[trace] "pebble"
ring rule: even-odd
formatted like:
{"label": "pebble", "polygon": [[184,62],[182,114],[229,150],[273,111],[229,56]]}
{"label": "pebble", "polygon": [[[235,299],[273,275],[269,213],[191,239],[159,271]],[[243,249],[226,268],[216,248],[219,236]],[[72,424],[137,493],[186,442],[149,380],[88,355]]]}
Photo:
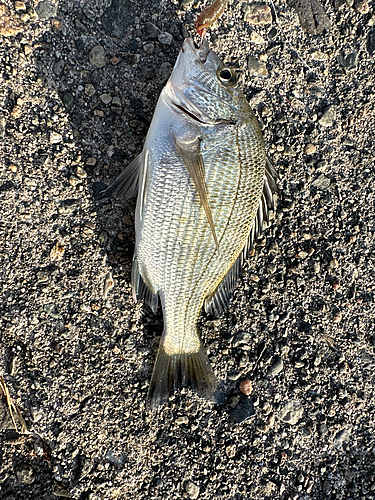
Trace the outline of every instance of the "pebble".
{"label": "pebble", "polygon": [[77,177],[80,177],[78,178],[83,179],[87,177],[87,173],[86,172],[82,167],[78,166],[76,172]]}
{"label": "pebble", "polygon": [[104,48],[102,46],[98,45],[92,48],[89,54],[89,60],[92,65],[96,67],[100,68],[104,67],[106,63],[105,52]]}
{"label": "pebble", "polygon": [[165,81],[168,79],[172,71],[172,65],[168,62],[163,62],[159,68],[158,72],[162,80]]}
{"label": "pebble", "polygon": [[279,358],[272,364],[273,365],[269,368],[268,373],[270,376],[275,376],[280,373],[283,369],[283,362],[281,358]]}
{"label": "pebble", "polygon": [[117,467],[121,467],[124,463],[125,462],[125,458],[123,455],[117,456],[115,454],[112,450],[108,449],[105,456],[105,460],[117,466]]}
{"label": "pebble", "polygon": [[334,323],[340,323],[342,319],[342,313],[341,312],[337,313],[337,314],[333,316],[332,321]]}
{"label": "pebble", "polygon": [[15,2],[14,6],[16,11],[26,11],[26,6],[24,2],[22,1],[15,1]]}
{"label": "pebble", "polygon": [[268,77],[268,71],[265,62],[262,62],[257,58],[253,56],[249,56],[248,59],[248,70],[251,76],[255,76],[264,78]]}
{"label": "pebble", "polygon": [[330,178],[325,175],[326,174],[321,174],[314,182],[313,180],[312,186],[313,186],[319,189],[325,190],[329,188],[331,182]]}
{"label": "pebble", "polygon": [[112,101],[112,97],[109,94],[105,93],[100,95],[100,99],[101,99],[103,103],[107,105],[108,104]]}
{"label": "pebble", "polygon": [[370,8],[369,5],[368,0],[362,0],[355,4],[355,10],[361,14],[366,14],[368,13]]}
{"label": "pebble", "polygon": [[150,22],[146,22],[145,25],[145,33],[147,37],[156,39],[161,32],[161,30],[154,24]]}
{"label": "pebble", "polygon": [[185,492],[189,495],[190,499],[197,499],[200,491],[198,486],[194,483],[191,481],[187,481],[185,484]]}
{"label": "pebble", "polygon": [[189,421],[187,416],[181,416],[176,418],[175,423],[178,425],[187,425]]}
{"label": "pebble", "polygon": [[50,137],[49,139],[51,144],[57,144],[62,142],[62,135],[54,131],[51,131],[50,133]]}
{"label": "pebble", "polygon": [[374,53],[375,49],[375,29],[373,28],[370,32],[367,39],[366,48],[369,54],[370,55],[372,55]]}
{"label": "pebble", "polygon": [[310,143],[309,143],[305,145],[304,149],[304,153],[308,155],[314,154],[316,151],[316,146]]}
{"label": "pebble", "polygon": [[257,2],[259,3],[246,4],[243,6],[244,16],[244,20],[250,24],[254,25],[265,24],[272,24],[272,15],[270,6],[268,4]]}
{"label": "pebble", "polygon": [[358,61],[358,52],[355,51],[345,55],[340,54],[337,58],[337,59],[339,63],[347,73],[355,70],[357,69]]}
{"label": "pebble", "polygon": [[80,179],[76,178],[78,177],[72,176],[69,179],[69,183],[72,187],[76,187],[80,182]]}
{"label": "pebble", "polygon": [[251,417],[255,415],[256,413],[254,406],[251,400],[248,398],[243,397],[237,406],[232,410],[231,415],[231,421],[234,423],[239,424],[247,420]]}
{"label": "pebble", "polygon": [[331,274],[331,272],[339,267],[339,263],[337,259],[333,258],[329,263],[328,270]]}
{"label": "pebble", "polygon": [[96,158],[94,157],[91,157],[87,158],[87,159],[85,163],[88,166],[95,166],[97,162]]}
{"label": "pebble", "polygon": [[56,15],[58,5],[49,1],[50,0],[43,0],[36,4],[35,10],[37,14],[39,19],[43,20],[48,19]]}
{"label": "pebble", "polygon": [[265,43],[265,39],[260,35],[253,31],[250,36],[250,40],[252,43],[259,44]]}
{"label": "pebble", "polygon": [[239,390],[246,396],[250,395],[252,391],[253,385],[252,387],[252,383],[249,379],[245,379],[241,381],[239,385]]}
{"label": "pebble", "polygon": [[170,33],[166,32],[163,32],[158,35],[158,41],[163,45],[171,45],[173,41],[173,37]]}
{"label": "pebble", "polygon": [[277,268],[277,266],[275,264],[271,263],[266,266],[267,270],[270,274],[274,274],[276,272]]}
{"label": "pebble", "polygon": [[69,110],[73,107],[74,99],[73,95],[71,93],[67,93],[63,95],[63,102],[67,110]]}
{"label": "pebble", "polygon": [[63,244],[59,242],[56,242],[56,243],[50,252],[50,257],[51,261],[57,261],[61,260],[64,254],[65,250],[65,248]]}
{"label": "pebble", "polygon": [[302,416],[304,410],[300,402],[292,402],[287,403],[279,412],[278,416],[280,420],[291,425],[295,425]]}
{"label": "pebble", "polygon": [[116,97],[113,97],[112,101],[112,105],[117,107],[121,107],[122,103],[121,105],[121,100],[118,96],[114,96]]}
{"label": "pebble", "polygon": [[311,57],[313,60],[320,61],[324,61],[328,59],[328,55],[326,53],[319,51],[315,51],[311,53]]}
{"label": "pebble", "polygon": [[335,437],[334,435],[333,445],[334,447],[338,447],[342,445],[344,443],[350,440],[350,433],[348,429],[345,428],[336,433]]}
{"label": "pebble", "polygon": [[63,319],[62,315],[60,314],[56,304],[52,303],[48,303],[50,304],[46,304],[43,306],[43,310],[46,314],[54,319]]}
{"label": "pebble", "polygon": [[95,94],[96,90],[94,86],[91,84],[86,84],[84,89],[86,94],[90,97]]}
{"label": "pebble", "polygon": [[329,105],[329,106],[325,108],[322,115],[319,120],[319,122],[322,126],[327,127],[328,127],[332,126],[336,119],[336,107],[333,105]]}
{"label": "pebble", "polygon": [[154,52],[154,43],[152,42],[148,43],[146,43],[143,45],[143,49],[146,53],[151,54]]}

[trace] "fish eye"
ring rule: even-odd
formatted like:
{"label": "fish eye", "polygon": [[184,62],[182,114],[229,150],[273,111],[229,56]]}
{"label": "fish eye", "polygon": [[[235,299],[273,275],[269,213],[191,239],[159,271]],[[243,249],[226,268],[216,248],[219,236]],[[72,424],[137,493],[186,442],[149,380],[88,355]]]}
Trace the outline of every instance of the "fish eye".
{"label": "fish eye", "polygon": [[229,68],[225,67],[218,70],[218,76],[222,84],[226,86],[231,86],[235,85],[237,81],[235,73]]}

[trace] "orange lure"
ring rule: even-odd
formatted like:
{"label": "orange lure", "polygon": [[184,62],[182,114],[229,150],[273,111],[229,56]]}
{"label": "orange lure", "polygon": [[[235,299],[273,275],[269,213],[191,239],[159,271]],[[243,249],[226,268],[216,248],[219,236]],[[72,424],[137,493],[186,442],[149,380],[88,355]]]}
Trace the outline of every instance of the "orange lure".
{"label": "orange lure", "polygon": [[204,36],[206,32],[207,28],[208,28],[221,16],[229,1],[230,0],[215,0],[212,4],[205,8],[198,16],[195,22],[195,27],[197,31],[200,36]]}

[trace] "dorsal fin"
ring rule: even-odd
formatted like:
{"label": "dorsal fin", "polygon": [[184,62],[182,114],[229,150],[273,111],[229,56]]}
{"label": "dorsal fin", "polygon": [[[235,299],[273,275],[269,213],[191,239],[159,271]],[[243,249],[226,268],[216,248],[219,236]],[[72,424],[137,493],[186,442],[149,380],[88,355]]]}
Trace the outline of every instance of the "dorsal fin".
{"label": "dorsal fin", "polygon": [[217,250],[219,250],[219,246],[211,210],[209,203],[207,186],[205,176],[205,170],[203,160],[201,153],[200,144],[201,140],[197,137],[194,141],[188,142],[179,141],[176,137],[175,144],[189,173],[204,209],[216,246]]}
{"label": "dorsal fin", "polygon": [[237,259],[225,276],[212,296],[206,298],[204,306],[206,313],[212,316],[217,317],[226,309],[232,296],[238,279],[242,271],[244,262],[247,259],[257,237],[261,235],[263,231],[263,222],[269,223],[269,209],[275,210],[274,193],[279,192],[276,184],[277,174],[267,157],[267,159],[263,188],[259,204],[258,210],[255,217],[246,243],[242,251]]}

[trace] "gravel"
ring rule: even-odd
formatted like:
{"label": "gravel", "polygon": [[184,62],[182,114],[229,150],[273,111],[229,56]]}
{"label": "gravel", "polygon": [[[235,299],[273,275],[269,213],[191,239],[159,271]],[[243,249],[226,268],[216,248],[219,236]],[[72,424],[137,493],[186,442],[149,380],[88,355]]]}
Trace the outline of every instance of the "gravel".
{"label": "gravel", "polygon": [[[0,373],[12,398],[16,430],[3,392],[0,397],[0,498],[36,500],[63,497],[83,500],[116,499],[266,499],[334,500],[375,499],[375,425],[374,246],[375,28],[372,2],[299,0],[274,4],[232,2],[207,37],[225,63],[241,70],[243,89],[262,127],[269,157],[280,177],[277,210],[245,266],[229,308],[219,319],[202,317],[200,326],[219,385],[218,404],[207,402],[187,390],[173,396],[167,405],[149,414],[144,405],[159,340],[163,330],[161,312],[154,316],[146,306],[133,304],[130,282],[134,237],[134,202],[103,199],[100,193],[140,151],[158,98],[187,34],[193,34],[193,22],[203,2],[109,0],[16,2],[0,0],[0,157],[1,239]],[[29,433],[23,432],[22,416]]]}

